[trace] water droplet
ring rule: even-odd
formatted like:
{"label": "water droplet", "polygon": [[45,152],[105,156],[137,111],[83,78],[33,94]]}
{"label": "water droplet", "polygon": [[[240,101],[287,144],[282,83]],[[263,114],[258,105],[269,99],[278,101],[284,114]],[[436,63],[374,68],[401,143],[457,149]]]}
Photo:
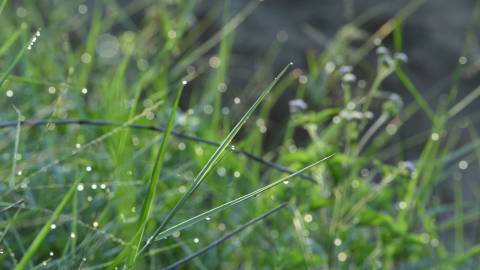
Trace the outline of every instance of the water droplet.
{"label": "water droplet", "polygon": [[407,208],[407,206],[408,206],[406,202],[402,201],[399,201],[397,205],[399,209],[403,209],[402,210]]}
{"label": "water droplet", "polygon": [[340,246],[342,244],[342,240],[338,238],[335,238],[334,241],[334,245],[336,246]]}
{"label": "water droplet", "polygon": [[11,90],[7,90],[6,92],[6,96],[10,98],[11,97],[13,97],[14,92]]}
{"label": "water droplet", "polygon": [[98,228],[99,224],[97,221],[94,221],[92,224],[94,228]]}
{"label": "water droplet", "polygon": [[460,56],[458,60],[459,64],[464,65],[466,64],[468,60],[465,56]]}
{"label": "water droplet", "polygon": [[199,244],[199,239],[198,238],[194,238],[193,241],[193,242],[197,244],[198,242]]}
{"label": "water droplet", "polygon": [[431,139],[434,141],[438,141],[440,136],[439,135],[438,133],[432,133],[431,135]]}
{"label": "water droplet", "polygon": [[51,94],[55,94],[56,92],[56,88],[54,86],[50,86],[48,89],[48,93]]}
{"label": "water droplet", "polygon": [[50,226],[51,230],[57,229],[56,228],[56,224],[51,224]]}
{"label": "water droplet", "polygon": [[235,97],[234,99],[234,103],[236,104],[240,104],[241,103],[241,99],[239,97]]}
{"label": "water droplet", "polygon": [[87,172],[91,172],[92,171],[92,167],[90,166],[86,166],[86,170]]}
{"label": "water droplet", "polygon": [[78,183],[77,190],[79,191],[83,191],[84,190],[84,186],[81,182],[79,185]]}
{"label": "water droplet", "polygon": [[88,7],[84,4],[80,4],[78,7],[78,12],[83,15],[87,13],[88,9]]}
{"label": "water droplet", "polygon": [[86,88],[82,88],[81,93],[83,94],[87,94],[88,93],[88,89]]}
{"label": "water droplet", "polygon": [[70,238],[72,238],[72,239],[76,237],[76,234],[72,232],[70,234]]}
{"label": "water droplet", "polygon": [[466,160],[461,160],[458,164],[459,169],[464,170],[466,170],[467,169],[469,164],[468,163]]}
{"label": "water droplet", "polygon": [[210,217],[206,217],[205,219],[206,221],[210,221],[212,219]]}
{"label": "water droplet", "polygon": [[313,218],[311,214],[307,214],[304,216],[304,220],[307,224],[308,223],[312,222]]}
{"label": "water droplet", "polygon": [[106,184],[101,184],[100,187],[102,189],[106,189]]}
{"label": "water droplet", "polygon": [[223,167],[219,167],[217,170],[217,174],[222,177],[226,175],[226,169]]}
{"label": "water droplet", "polygon": [[289,182],[290,181],[286,180],[282,182],[286,185],[290,184],[289,183]]}
{"label": "water droplet", "polygon": [[210,67],[215,69],[219,67],[221,63],[221,61],[219,57],[217,56],[212,56],[211,58],[210,56],[209,63]]}
{"label": "water droplet", "polygon": [[50,251],[49,254],[50,256],[54,256],[54,252],[52,251]]}
{"label": "water droplet", "polygon": [[183,85],[187,85],[188,82],[185,80],[183,80],[182,83]]}
{"label": "water droplet", "polygon": [[96,190],[97,188],[97,184],[92,184],[91,187],[92,190]]}
{"label": "water droplet", "polygon": [[180,151],[184,151],[186,148],[186,144],[182,142],[178,144],[178,148]]}
{"label": "water droplet", "polygon": [[340,252],[339,254],[338,252],[337,259],[341,262],[345,262],[347,260],[348,256],[345,252]]}
{"label": "water droplet", "polygon": [[238,171],[235,171],[233,175],[234,175],[235,178],[239,178],[241,175],[242,174]]}

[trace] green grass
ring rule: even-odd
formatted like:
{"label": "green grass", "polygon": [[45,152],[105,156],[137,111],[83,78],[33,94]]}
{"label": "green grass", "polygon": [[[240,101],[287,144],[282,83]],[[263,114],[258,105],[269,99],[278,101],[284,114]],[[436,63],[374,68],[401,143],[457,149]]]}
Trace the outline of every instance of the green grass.
{"label": "green grass", "polygon": [[[221,1],[195,22],[192,17],[200,1],[133,1],[120,4],[113,0],[88,2],[0,1],[0,190],[0,269],[14,269],[216,269],[472,269],[479,263],[480,249],[475,231],[480,217],[478,206],[480,195],[476,181],[471,181],[480,166],[478,114],[472,111],[480,96],[480,88],[463,89],[462,76],[470,62],[452,66],[452,75],[429,89],[418,87],[408,63],[397,56],[405,49],[406,22],[425,1],[412,1],[371,35],[359,29],[381,12],[381,8],[363,13],[328,38],[314,29],[307,29],[307,34],[326,48],[322,52],[305,51],[306,67],[280,62],[278,56],[287,54],[283,32],[273,41],[258,67],[251,66],[248,75],[234,73],[234,67],[243,61],[236,53],[236,31],[263,3],[253,0],[238,10],[232,9],[234,1]],[[458,56],[468,55],[475,47],[480,5],[476,4],[471,17],[465,20],[466,32],[463,49]],[[308,108],[290,112],[285,107],[281,128],[274,129],[270,122],[287,95],[308,102]],[[393,46],[376,55],[377,41],[391,38]],[[448,88],[447,98],[432,102],[442,88]],[[385,89],[385,82],[397,82],[398,90]],[[425,122],[415,134],[409,133],[409,127]]]}

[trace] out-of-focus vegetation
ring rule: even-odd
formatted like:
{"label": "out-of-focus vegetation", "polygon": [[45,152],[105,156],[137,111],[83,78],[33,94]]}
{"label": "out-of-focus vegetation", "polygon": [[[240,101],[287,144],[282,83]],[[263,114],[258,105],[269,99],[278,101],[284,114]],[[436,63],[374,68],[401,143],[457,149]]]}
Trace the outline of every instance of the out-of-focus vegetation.
{"label": "out-of-focus vegetation", "polygon": [[[466,60],[463,56],[473,44],[478,27],[479,9],[473,10],[463,52],[459,52],[459,64],[452,68],[451,91],[436,107],[426,101],[425,92],[417,88],[403,67],[409,64],[407,55],[403,53],[403,22],[420,4],[418,0],[408,4],[371,36],[359,29],[369,18],[367,13],[341,29],[321,54],[306,51],[306,68],[274,61],[288,37],[281,31],[253,77],[241,85],[231,85],[235,31],[261,2],[253,1],[239,11],[231,9],[227,0],[202,17],[195,17],[197,1],[15,1],[1,0],[0,5],[0,160],[0,268],[5,269],[156,269],[181,266],[187,269],[445,269],[475,268],[480,248],[474,235],[463,228],[479,218],[478,197],[473,202],[463,199],[462,173],[480,162],[479,138],[474,124],[479,117],[459,114],[480,95],[480,88],[474,89],[466,97],[458,98],[458,85]],[[295,94],[284,114],[285,130],[268,130],[272,108],[287,90]],[[422,114],[431,120],[422,133],[406,138],[398,136],[404,124]],[[394,77],[414,100],[405,103],[399,94],[382,88],[383,81]],[[445,201],[438,186],[448,181],[453,200]],[[416,159],[405,158],[407,149],[419,149]],[[393,47],[383,47],[382,39],[393,39]],[[221,20],[223,27],[212,32],[215,20]],[[374,55],[376,64],[365,60]],[[271,134],[266,148],[265,133]],[[286,66],[282,73],[276,66]]]}

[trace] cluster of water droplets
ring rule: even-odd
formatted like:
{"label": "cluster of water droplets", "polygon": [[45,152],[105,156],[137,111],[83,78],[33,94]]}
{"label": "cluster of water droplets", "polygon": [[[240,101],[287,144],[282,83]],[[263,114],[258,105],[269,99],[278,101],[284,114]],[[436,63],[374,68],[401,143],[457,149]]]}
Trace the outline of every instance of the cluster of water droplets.
{"label": "cluster of water droplets", "polygon": [[33,46],[36,42],[38,37],[40,37],[41,33],[40,35],[40,29],[36,31],[36,32],[31,39],[29,45],[27,46],[27,50],[31,50]]}

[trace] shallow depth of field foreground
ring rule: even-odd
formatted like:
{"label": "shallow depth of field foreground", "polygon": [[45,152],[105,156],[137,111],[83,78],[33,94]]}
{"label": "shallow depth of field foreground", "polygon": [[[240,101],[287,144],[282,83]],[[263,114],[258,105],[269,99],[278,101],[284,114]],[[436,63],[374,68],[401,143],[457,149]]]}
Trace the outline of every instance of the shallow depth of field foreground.
{"label": "shallow depth of field foreground", "polygon": [[0,0],[0,269],[457,269],[477,269],[480,259],[480,1],[476,0],[263,0],[71,0]]}

